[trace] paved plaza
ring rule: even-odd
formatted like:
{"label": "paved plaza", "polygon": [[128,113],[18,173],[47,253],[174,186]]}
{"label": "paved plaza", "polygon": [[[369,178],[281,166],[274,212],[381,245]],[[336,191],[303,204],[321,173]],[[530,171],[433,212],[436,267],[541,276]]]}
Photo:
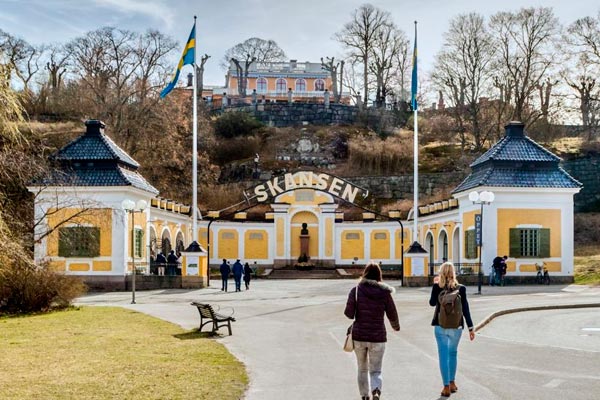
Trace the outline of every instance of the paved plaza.
{"label": "paved plaza", "polygon": [[[197,309],[189,304],[193,301],[206,302],[219,307],[223,314],[234,310],[237,321],[233,324],[233,336],[226,336],[226,328],[220,331],[224,336],[218,339],[247,366],[251,382],[246,395],[246,400],[297,399],[357,399],[355,356],[341,351],[346,329],[351,321],[342,316],[347,294],[355,282],[350,280],[310,280],[268,281],[253,281],[250,291],[222,293],[216,285],[204,290],[169,290],[138,292],[136,305],[130,305],[131,293],[90,294],[76,302],[81,305],[116,305],[146,313],[190,329],[198,327],[199,319]],[[559,399],[582,400],[597,399],[600,392],[600,310],[596,308],[523,312],[499,317],[483,328],[472,343],[464,334],[459,350],[458,392],[451,397],[455,399]],[[399,282],[387,281],[398,289],[394,297],[400,315],[401,331],[395,334],[388,325],[388,341],[384,365],[383,399],[437,400],[441,388],[433,330],[430,324],[433,310],[428,304],[429,288],[400,288]],[[476,324],[492,313],[505,309],[533,306],[600,303],[600,288],[573,286],[543,286],[483,287],[483,296],[474,295],[477,287],[467,287],[473,318]]]}

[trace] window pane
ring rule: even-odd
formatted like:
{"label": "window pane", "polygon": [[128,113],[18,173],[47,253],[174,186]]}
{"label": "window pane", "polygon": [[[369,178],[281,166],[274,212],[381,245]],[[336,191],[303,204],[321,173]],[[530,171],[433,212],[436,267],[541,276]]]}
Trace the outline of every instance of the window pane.
{"label": "window pane", "polygon": [[266,93],[267,91],[267,80],[264,78],[258,78],[257,81],[257,92],[260,93]]}
{"label": "window pane", "polygon": [[315,91],[324,91],[325,89],[325,84],[323,80],[321,79],[317,79],[315,82]]}
{"label": "window pane", "polygon": [[296,82],[296,91],[301,92],[305,92],[306,90],[306,81],[303,79],[297,79]]}
{"label": "window pane", "polygon": [[277,92],[286,92],[287,90],[287,84],[285,80],[280,78],[276,82],[276,88]]}
{"label": "window pane", "polygon": [[99,255],[100,243],[100,229],[96,227],[66,227],[64,228],[59,228],[59,256],[64,257],[95,257]]}

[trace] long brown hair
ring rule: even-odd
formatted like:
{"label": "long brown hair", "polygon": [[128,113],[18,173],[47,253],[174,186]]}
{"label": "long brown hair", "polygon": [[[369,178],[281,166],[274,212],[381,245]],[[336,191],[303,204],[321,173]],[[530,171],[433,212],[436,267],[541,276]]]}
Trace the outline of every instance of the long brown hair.
{"label": "long brown hair", "polygon": [[379,282],[383,281],[382,280],[382,273],[381,269],[377,263],[373,261],[370,261],[366,266],[363,272],[362,277],[362,278],[372,280]]}
{"label": "long brown hair", "polygon": [[450,262],[445,262],[440,266],[439,277],[439,286],[442,288],[447,287],[451,288],[455,288],[460,284],[457,280],[454,265]]}

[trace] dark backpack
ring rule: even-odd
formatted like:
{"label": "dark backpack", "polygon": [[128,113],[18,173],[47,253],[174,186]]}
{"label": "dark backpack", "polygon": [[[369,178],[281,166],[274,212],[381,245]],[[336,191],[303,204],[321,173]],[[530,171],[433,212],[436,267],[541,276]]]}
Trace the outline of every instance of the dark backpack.
{"label": "dark backpack", "polygon": [[438,314],[438,322],[441,327],[447,329],[458,329],[462,324],[463,315],[462,310],[462,303],[458,288],[454,289],[445,289],[438,295],[438,305],[439,309]]}

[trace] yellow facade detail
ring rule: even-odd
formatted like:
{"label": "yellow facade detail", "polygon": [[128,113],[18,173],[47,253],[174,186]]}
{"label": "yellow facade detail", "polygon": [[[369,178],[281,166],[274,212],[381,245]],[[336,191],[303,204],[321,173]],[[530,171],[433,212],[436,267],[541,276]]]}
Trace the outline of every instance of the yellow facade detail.
{"label": "yellow facade detail", "polygon": [[372,230],[370,240],[371,248],[371,258],[375,260],[390,260],[390,230]]}
{"label": "yellow facade detail", "polygon": [[283,257],[284,255],[284,239],[285,235],[284,228],[284,222],[283,218],[277,218],[276,223],[276,236],[277,244],[276,242],[277,252],[277,256],[279,257]]}
{"label": "yellow facade detail", "polygon": [[[544,264],[548,272],[560,272],[561,270],[561,262],[546,261]],[[520,264],[519,267],[519,271],[522,272],[537,272],[537,268],[535,264],[536,263],[527,263],[525,264]]]}
{"label": "yellow facade detail", "polygon": [[105,272],[113,270],[112,269],[112,262],[110,261],[93,261],[93,271]]}
{"label": "yellow facade detail", "polygon": [[333,255],[333,237],[334,233],[333,228],[333,221],[331,218],[327,218],[325,222],[325,256],[328,257],[332,257]]}
{"label": "yellow facade detail", "polygon": [[100,256],[112,256],[112,209],[105,208],[101,209],[66,208],[60,209],[50,208],[48,211],[47,221],[49,229],[54,230],[47,236],[47,256],[58,256],[58,249],[59,229],[54,229],[61,226],[63,227],[77,225],[91,226],[100,228]]}
{"label": "yellow facade detail", "polygon": [[90,265],[87,263],[73,263],[69,264],[69,270],[72,271],[82,272],[91,270],[90,269]]}
{"label": "yellow facade detail", "polygon": [[514,261],[507,261],[506,263],[507,269],[506,267],[507,272],[516,272],[516,262]]}
{"label": "yellow facade detail", "polygon": [[210,250],[210,257],[214,257],[215,256],[214,245],[214,238],[213,229],[211,229],[210,236],[211,249],[208,249],[208,235],[207,228],[205,227],[199,227],[198,230],[198,243],[205,249]]}
{"label": "yellow facade detail", "polygon": [[355,258],[364,259],[364,232],[361,230],[345,230],[341,232],[341,258],[347,260],[351,260]]}
{"label": "yellow facade detail", "polygon": [[[134,215],[134,221],[136,229],[141,229],[143,233],[142,237],[141,256],[142,259],[145,259],[147,250],[146,244],[147,240],[146,235],[147,218],[145,213],[135,212]],[[133,230],[131,213],[127,213],[128,228],[126,233],[127,237],[128,245],[127,253],[129,258],[133,257],[132,256],[132,228]],[[136,258],[141,258],[136,255]]]}
{"label": "yellow facade detail", "polygon": [[245,232],[244,243],[244,260],[253,260],[268,259],[268,232],[265,230],[248,230]]}
{"label": "yellow facade detail", "polygon": [[539,225],[543,228],[550,228],[550,257],[561,257],[561,209],[497,209],[497,242],[498,254],[509,255],[509,229],[518,227],[516,225]]}
{"label": "yellow facade detail", "polygon": [[49,262],[49,269],[56,272],[65,272],[66,270],[66,261],[62,260],[55,260]]}
{"label": "yellow facade detail", "polygon": [[[309,226],[309,252],[308,256],[313,259],[319,257],[319,240],[318,227],[314,226],[314,227]],[[296,226],[291,228],[291,250],[290,255],[293,259],[300,257],[300,235],[302,230],[301,226]]]}
{"label": "yellow facade detail", "polygon": [[218,259],[235,259],[239,258],[238,252],[238,248],[239,236],[237,230],[231,229],[218,229]]}

